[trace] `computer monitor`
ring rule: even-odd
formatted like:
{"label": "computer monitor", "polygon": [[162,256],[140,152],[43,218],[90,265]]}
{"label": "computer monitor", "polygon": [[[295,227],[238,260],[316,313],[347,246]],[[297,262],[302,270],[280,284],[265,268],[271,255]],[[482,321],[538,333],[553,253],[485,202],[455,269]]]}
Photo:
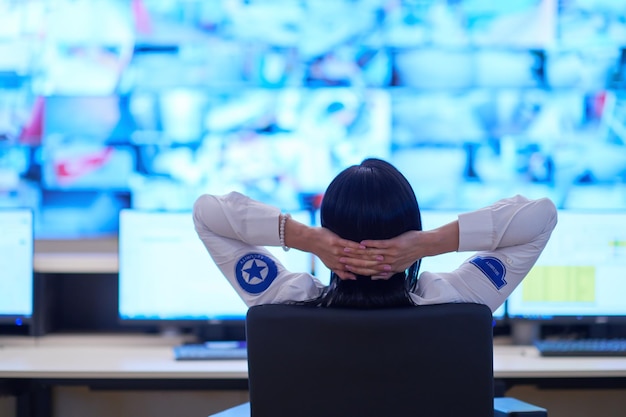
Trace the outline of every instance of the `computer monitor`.
{"label": "computer monitor", "polygon": [[529,320],[556,323],[626,323],[626,304],[623,299],[626,291],[626,212],[586,212],[561,210],[559,214],[558,223],[546,247],[533,268],[525,279],[509,298],[508,313],[512,320]]}
{"label": "computer monitor", "polygon": [[33,214],[31,209],[0,209],[0,325],[5,325],[10,327],[19,326],[30,323],[33,315],[33,260],[34,251]]}
{"label": "computer monitor", "polygon": [[[135,323],[154,324],[163,328],[192,327],[204,324],[218,324],[228,322],[243,322],[248,308],[218,268],[206,250],[195,231],[191,212],[147,211],[128,209],[120,211],[119,249],[119,300],[118,311],[121,322],[128,324]],[[289,270],[310,272],[312,259],[309,254],[296,250],[285,252],[279,247],[270,247],[270,251],[275,254]],[[308,224],[309,212],[292,213],[293,218]]]}

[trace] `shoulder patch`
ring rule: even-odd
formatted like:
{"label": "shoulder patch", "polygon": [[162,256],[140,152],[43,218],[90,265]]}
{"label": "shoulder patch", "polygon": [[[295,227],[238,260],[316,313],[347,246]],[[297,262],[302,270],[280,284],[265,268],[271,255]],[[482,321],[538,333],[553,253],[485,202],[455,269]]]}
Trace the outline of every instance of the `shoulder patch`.
{"label": "shoulder patch", "polygon": [[494,257],[483,257],[477,256],[469,262],[476,266],[493,284],[499,290],[508,284],[505,279],[506,273],[506,268],[503,262]]}
{"label": "shoulder patch", "polygon": [[249,253],[240,258],[235,267],[236,278],[239,285],[242,289],[251,294],[258,294],[266,290],[277,276],[277,267],[274,261],[269,257],[263,254],[257,253]]}

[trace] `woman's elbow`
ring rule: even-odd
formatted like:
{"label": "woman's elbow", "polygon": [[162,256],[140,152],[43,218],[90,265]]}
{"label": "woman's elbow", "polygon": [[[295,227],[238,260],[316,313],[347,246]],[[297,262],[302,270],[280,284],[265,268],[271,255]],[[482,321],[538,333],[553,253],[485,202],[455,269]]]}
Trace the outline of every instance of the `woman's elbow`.
{"label": "woman's elbow", "polygon": [[545,225],[546,229],[552,231],[556,227],[558,220],[558,211],[555,204],[551,199],[547,198],[543,198],[537,201],[541,206],[541,212],[544,213],[545,219],[546,220]]}

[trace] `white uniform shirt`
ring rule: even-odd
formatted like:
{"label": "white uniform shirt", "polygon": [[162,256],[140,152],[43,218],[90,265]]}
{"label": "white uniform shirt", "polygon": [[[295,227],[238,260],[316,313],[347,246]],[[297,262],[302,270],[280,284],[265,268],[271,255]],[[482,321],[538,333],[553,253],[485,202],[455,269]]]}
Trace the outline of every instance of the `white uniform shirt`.
{"label": "white uniform shirt", "polygon": [[[456,302],[471,302],[485,304],[495,311],[529,272],[544,248],[558,219],[555,205],[548,199],[530,200],[521,196],[501,200],[488,207],[459,215],[459,251],[477,251],[453,272],[441,273],[425,271],[420,274],[417,287],[411,296],[417,305]],[[278,231],[279,209],[251,199],[234,191],[224,196],[203,195],[195,202],[193,215],[196,231],[213,259],[247,306],[313,299],[319,295],[325,286],[309,272],[289,271],[263,246],[280,246]]]}

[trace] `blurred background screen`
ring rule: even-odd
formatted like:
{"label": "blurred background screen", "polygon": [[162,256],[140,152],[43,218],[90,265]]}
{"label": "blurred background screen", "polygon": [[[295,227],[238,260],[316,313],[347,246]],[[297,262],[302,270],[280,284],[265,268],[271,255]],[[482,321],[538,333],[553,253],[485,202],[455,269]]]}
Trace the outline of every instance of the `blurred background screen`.
{"label": "blurred background screen", "polygon": [[36,239],[82,239],[118,236],[120,209],[188,211],[198,194],[236,190],[288,210],[316,210],[316,203],[331,178],[342,169],[369,156],[385,158],[401,169],[412,183],[422,208],[432,210],[462,210],[476,208],[513,193],[550,197],[560,209],[626,210],[626,2],[601,0],[517,0],[502,2],[475,0],[338,0],[334,1],[190,0],[0,0],[0,207],[21,207],[33,209]]}

